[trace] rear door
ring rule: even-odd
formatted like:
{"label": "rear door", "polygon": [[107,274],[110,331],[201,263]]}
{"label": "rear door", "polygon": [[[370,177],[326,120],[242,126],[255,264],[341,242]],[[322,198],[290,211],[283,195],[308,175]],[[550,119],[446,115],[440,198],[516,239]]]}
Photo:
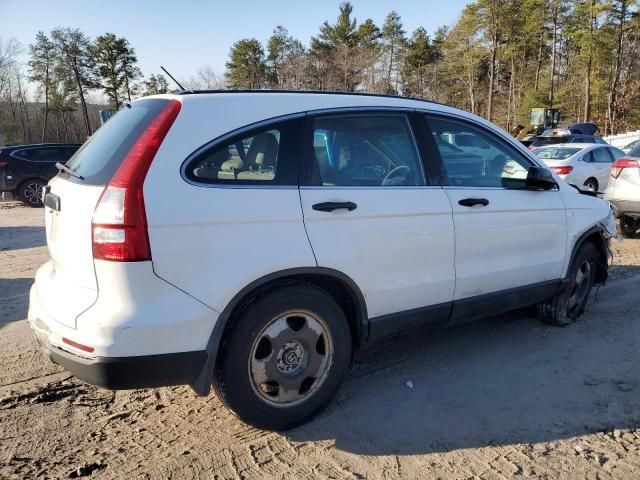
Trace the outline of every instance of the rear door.
{"label": "rear door", "polygon": [[430,307],[428,316],[406,316],[383,327],[386,333],[416,328],[425,320],[436,322],[447,319],[454,288],[453,227],[451,208],[441,186],[428,186],[408,114],[401,112],[371,112],[314,115],[308,116],[304,155],[309,168],[300,190],[306,230],[319,266],[335,269],[351,277],[361,289],[365,297],[370,318]]}
{"label": "rear door", "polygon": [[593,170],[598,182],[598,190],[602,192],[606,187],[609,180],[612,163],[612,159],[605,146],[598,146],[597,148],[593,149],[591,153]]}
{"label": "rear door", "polygon": [[[443,164],[445,189],[453,211],[455,231],[455,259],[456,281],[453,318],[469,317],[492,312],[492,308],[499,310],[504,307],[489,295],[522,287],[539,285],[543,290],[548,282],[554,283],[560,279],[565,258],[566,238],[565,206],[559,191],[532,191],[523,189],[527,170],[533,162],[487,128],[458,117],[433,114],[425,117]],[[442,140],[451,134],[465,134],[477,136],[490,145],[485,154],[475,152],[462,159],[459,154],[452,155]]]}

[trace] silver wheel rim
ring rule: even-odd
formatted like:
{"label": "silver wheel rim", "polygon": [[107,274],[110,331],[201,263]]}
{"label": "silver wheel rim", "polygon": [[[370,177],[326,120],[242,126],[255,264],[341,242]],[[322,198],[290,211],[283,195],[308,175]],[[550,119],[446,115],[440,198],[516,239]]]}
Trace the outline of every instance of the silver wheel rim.
{"label": "silver wheel rim", "polygon": [[280,315],[267,324],[254,340],[251,350],[248,365],[250,381],[253,391],[264,401],[277,407],[289,407],[300,403],[311,397],[326,380],[332,362],[333,352],[333,342],[326,323],[316,315],[308,311],[295,310]]}
{"label": "silver wheel rim", "polygon": [[568,299],[568,312],[572,312],[581,307],[589,291],[591,283],[592,265],[590,261],[586,260],[581,265],[576,274],[572,291]]}
{"label": "silver wheel rim", "polygon": [[29,203],[33,204],[37,204],[42,202],[42,198],[44,186],[38,183],[28,183],[23,190],[25,198]]}
{"label": "silver wheel rim", "polygon": [[584,186],[585,186],[588,191],[596,192],[596,187],[594,182],[589,180],[590,181],[585,182]]}

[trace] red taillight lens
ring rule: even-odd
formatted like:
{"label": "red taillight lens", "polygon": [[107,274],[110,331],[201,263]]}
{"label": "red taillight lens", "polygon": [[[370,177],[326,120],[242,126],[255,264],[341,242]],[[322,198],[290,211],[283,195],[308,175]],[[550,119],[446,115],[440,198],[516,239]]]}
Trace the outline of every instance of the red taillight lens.
{"label": "red taillight lens", "polygon": [[151,259],[143,194],[143,184],[147,173],[155,155],[181,108],[181,103],[172,99],[167,105],[149,125],[134,144],[121,163],[103,192],[97,204],[92,222],[93,256],[97,259],[115,261],[142,261]]}
{"label": "red taillight lens", "polygon": [[0,168],[2,168],[8,166],[8,162],[4,161],[0,161]]}
{"label": "red taillight lens", "polygon": [[612,166],[611,171],[611,177],[618,178],[623,169],[628,168],[636,168],[640,167],[639,161],[633,159],[620,158],[622,159],[615,160]]}
{"label": "red taillight lens", "polygon": [[557,174],[560,175],[566,175],[570,173],[573,169],[573,167],[571,166],[550,166],[552,167],[548,167]]}

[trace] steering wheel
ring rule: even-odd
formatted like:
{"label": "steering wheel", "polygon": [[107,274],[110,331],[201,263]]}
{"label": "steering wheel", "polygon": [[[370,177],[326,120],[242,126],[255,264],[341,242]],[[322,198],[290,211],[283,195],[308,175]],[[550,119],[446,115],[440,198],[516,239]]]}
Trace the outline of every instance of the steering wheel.
{"label": "steering wheel", "polygon": [[397,176],[399,176],[399,172],[403,172],[406,171],[408,175],[409,173],[410,175],[411,171],[410,167],[403,165],[394,168],[384,177],[381,183],[381,185],[387,185],[387,181],[388,182],[393,178]]}

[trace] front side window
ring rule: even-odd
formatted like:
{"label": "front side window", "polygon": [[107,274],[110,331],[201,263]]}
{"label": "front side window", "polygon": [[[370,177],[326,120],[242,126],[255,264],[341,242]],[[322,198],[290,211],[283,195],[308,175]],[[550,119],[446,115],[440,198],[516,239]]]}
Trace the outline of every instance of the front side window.
{"label": "front side window", "polygon": [[299,130],[300,120],[290,120],[251,130],[215,145],[199,154],[189,162],[185,170],[187,178],[197,183],[264,184],[292,185],[297,184],[298,147],[300,138]]}
{"label": "front side window", "polygon": [[313,135],[311,184],[329,186],[416,186],[425,184],[424,174],[407,116],[401,114],[347,114],[313,118],[312,123]]}
{"label": "front side window", "polygon": [[[436,116],[427,116],[427,120],[442,161],[448,180],[449,185],[469,187],[502,187],[513,188],[524,187],[529,168],[534,165],[521,154],[504,142],[499,141],[495,136],[481,128],[459,120]],[[469,136],[475,137],[477,141],[454,145],[448,139]]]}

